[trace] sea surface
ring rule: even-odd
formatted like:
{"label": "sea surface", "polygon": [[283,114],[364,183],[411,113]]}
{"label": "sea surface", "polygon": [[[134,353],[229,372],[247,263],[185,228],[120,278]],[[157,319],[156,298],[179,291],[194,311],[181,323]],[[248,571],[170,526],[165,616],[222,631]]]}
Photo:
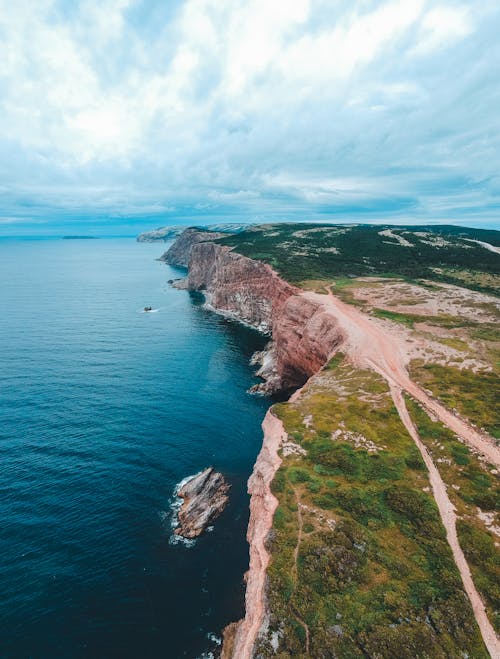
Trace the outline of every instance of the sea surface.
{"label": "sea surface", "polygon": [[[200,299],[169,287],[166,280],[183,274],[155,260],[164,250],[164,245],[137,243],[132,239],[0,241],[0,658],[169,658],[209,656],[223,627],[243,614],[243,576],[249,561],[245,536],[249,513],[246,483],[262,441],[260,425],[270,401],[245,393],[255,380],[247,361],[265,341],[254,332],[203,309]],[[171,513],[175,484],[210,464],[223,472],[231,483],[230,504],[213,528],[191,546],[172,544]],[[141,313],[145,304],[159,310],[154,313]]]}

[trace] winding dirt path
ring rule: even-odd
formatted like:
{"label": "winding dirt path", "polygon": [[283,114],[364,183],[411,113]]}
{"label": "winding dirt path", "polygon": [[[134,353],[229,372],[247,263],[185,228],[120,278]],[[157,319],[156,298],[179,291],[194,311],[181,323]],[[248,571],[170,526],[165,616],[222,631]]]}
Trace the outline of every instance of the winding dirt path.
{"label": "winding dirt path", "polygon": [[429,479],[442,521],[446,531],[446,536],[462,579],[464,589],[468,596],[485,644],[490,654],[493,659],[500,657],[500,643],[489,620],[482,600],[475,587],[469,567],[459,543],[456,528],[456,518],[455,509],[448,496],[445,485],[427,449],[419,437],[417,430],[410,417],[400,388],[392,385],[391,393],[400,417],[412,438],[419,449],[429,473]]}
{"label": "winding dirt path", "polygon": [[[334,296],[330,291],[328,295],[305,292],[300,294],[318,303],[339,323],[347,339],[341,349],[347,353],[354,364],[374,369],[389,383],[395,404],[403,422],[420,450],[429,471],[429,477],[451,549],[485,644],[493,659],[500,658],[499,642],[487,617],[483,603],[474,585],[469,568],[459,544],[455,526],[456,517],[454,509],[446,493],[446,487],[410,419],[402,394],[404,390],[421,403],[426,409],[494,465],[500,468],[500,451],[491,439],[478,432],[462,419],[458,418],[411,380],[406,369],[409,357],[403,336],[386,332],[363,313]],[[278,503],[271,491],[271,483],[281,462],[278,452],[286,434],[281,422],[269,410],[263,422],[264,442],[249,482],[250,504],[250,519],[247,537],[250,545],[250,561],[246,592],[245,618],[238,624],[231,652],[232,659],[251,659],[258,635],[266,621],[266,572],[270,559],[265,544]],[[309,645],[309,631],[305,626],[307,647]],[[300,389],[290,399],[295,400],[300,394]]]}
{"label": "winding dirt path", "polygon": [[295,586],[296,586],[298,578],[298,558],[300,549],[300,545],[302,540],[303,527],[303,523],[302,514],[300,506],[300,499],[295,490],[295,495],[297,506],[298,531],[297,538],[297,542],[293,552],[294,559],[293,570],[292,570]]}
{"label": "winding dirt path", "polygon": [[355,308],[341,301],[329,291],[327,296],[308,292],[303,295],[323,305],[334,317],[348,337],[342,349],[346,350],[352,362],[362,367],[370,367],[380,374],[389,384],[394,402],[402,421],[419,449],[429,472],[429,476],[433,492],[453,555],[485,644],[492,658],[496,659],[500,658],[500,643],[488,618],[481,598],[474,585],[469,567],[459,543],[456,531],[456,517],[455,510],[447,494],[445,485],[425,446],[422,442],[408,413],[402,393],[403,390],[422,403],[424,407],[472,447],[498,467],[500,466],[500,451],[489,438],[479,433],[464,421],[453,414],[437,401],[429,396],[415,383],[409,377],[406,366],[409,360],[404,339],[396,333],[392,334],[385,332],[367,316]]}
{"label": "winding dirt path", "polygon": [[466,422],[447,409],[438,401],[430,396],[418,385],[410,379],[406,367],[409,360],[408,346],[403,336],[396,331],[389,333],[374,322],[367,315],[336,297],[329,291],[328,295],[306,292],[301,294],[322,305],[326,311],[330,312],[343,329],[347,339],[342,349],[347,351],[352,361],[359,366],[369,367],[375,370],[391,384],[398,386],[420,402],[430,412],[475,450],[480,453],[491,463],[500,469],[500,451],[492,439],[474,429]]}
{"label": "winding dirt path", "polygon": [[[298,560],[303,532],[303,522],[300,498],[295,489],[295,495],[297,506],[298,529],[297,542],[294,551],[294,564],[293,566],[294,592],[298,582]],[[309,656],[310,640],[310,631],[308,626],[295,609],[294,614],[297,621],[303,628],[305,633],[305,646],[306,656]]]}

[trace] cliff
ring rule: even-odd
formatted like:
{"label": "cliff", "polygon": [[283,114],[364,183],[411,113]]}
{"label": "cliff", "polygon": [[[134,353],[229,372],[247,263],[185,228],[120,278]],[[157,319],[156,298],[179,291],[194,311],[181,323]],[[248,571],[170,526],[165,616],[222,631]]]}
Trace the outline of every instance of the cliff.
{"label": "cliff", "polygon": [[208,231],[204,231],[194,228],[188,228],[182,232],[176,240],[171,246],[158,260],[167,262],[170,265],[177,267],[188,267],[191,250],[194,245],[200,242],[209,240],[213,240],[225,234]]}
{"label": "cliff", "polygon": [[[241,255],[226,247],[209,241],[215,236],[189,229],[182,234],[164,256],[164,260],[173,265],[187,266],[189,271],[183,286],[189,290],[203,292],[207,305],[215,311],[239,320],[271,336],[267,349],[255,356],[260,365],[259,374],[265,381],[256,389],[268,393],[300,387],[327,362],[334,351],[344,340],[344,335],[334,317],[326,312],[324,304],[308,299],[296,288],[285,281],[268,265]],[[250,563],[247,578],[245,619],[228,626],[225,631],[222,656],[228,658],[249,659],[253,654],[255,644],[266,618],[266,572],[270,556],[265,546],[277,503],[270,486],[280,462],[278,451],[285,434],[282,423],[269,411],[263,424],[264,442],[249,483],[250,502],[250,521],[247,535],[250,547]]]}
{"label": "cliff", "polygon": [[285,281],[268,265],[241,255],[224,246],[208,241],[218,235],[187,229],[162,258],[172,265],[188,266],[188,275],[184,286],[189,290],[203,292],[208,306],[218,312],[239,320],[272,337],[265,351],[256,355],[256,362],[260,364],[259,374],[265,382],[255,388],[264,394],[301,387],[311,375],[321,368],[343,339],[343,334],[330,314],[325,313],[323,305],[305,298],[300,291]]}
{"label": "cliff", "polygon": [[[464,442],[497,464],[498,449],[472,427],[441,405],[408,376],[407,365],[413,341],[398,327],[380,322],[334,295],[302,292],[289,285],[268,265],[237,253],[237,248],[192,237],[183,254],[189,270],[184,287],[203,292],[213,310],[239,319],[273,336],[266,350],[257,356],[266,392],[297,387],[319,370],[309,382],[306,396],[293,395],[288,404],[295,413],[283,416],[282,422],[269,412],[263,424],[264,442],[248,486],[251,496],[249,528],[250,564],[247,578],[245,619],[225,628],[222,658],[249,659],[253,656],[293,656],[355,655],[362,648],[372,656],[398,655],[413,656],[425,645],[454,655],[486,656],[483,641],[492,656],[498,656],[498,644],[480,594],[476,589],[460,542],[470,543],[472,535],[465,535],[463,519],[456,525],[446,487],[432,461],[433,439],[427,434],[426,421],[414,421],[429,412]],[[408,611],[407,590],[416,566],[420,579],[433,587],[433,616],[441,621],[439,629],[429,622],[430,615],[425,599],[412,601],[408,624],[394,625],[394,609],[381,598],[374,629],[373,614],[357,617],[353,626],[349,619],[352,599],[344,600],[345,587],[352,588],[361,610],[373,611],[370,590],[374,574],[388,573],[382,587],[389,597],[402,592],[397,608]],[[421,556],[418,561],[407,563],[403,576],[392,557],[393,539],[388,544],[383,522],[366,529],[366,501],[377,500],[374,513],[392,529],[394,512],[412,526],[407,555]],[[362,475],[346,484],[342,473],[337,480],[330,466],[344,464],[347,456],[357,467],[350,472]],[[297,509],[284,526],[276,524],[270,537],[277,496],[285,511]],[[450,481],[452,497],[460,497],[461,487],[454,488],[462,470],[459,461]],[[294,454],[279,451],[288,435],[297,437]],[[345,358],[320,370],[340,344]],[[397,485],[392,478],[366,478],[368,459],[376,475],[397,474]],[[284,465],[274,495],[270,486],[283,459]],[[382,570],[366,565],[366,556],[377,556]],[[337,624],[325,626],[334,600]],[[402,391],[423,405],[407,408]],[[430,485],[422,489],[423,465],[429,469]],[[455,586],[442,589],[441,583],[451,583],[451,560],[454,564]],[[332,441],[324,442],[326,409]],[[320,484],[313,490],[302,486],[306,480]],[[483,596],[490,603],[488,586],[482,581]],[[487,573],[480,563],[473,566],[483,578]],[[316,468],[319,463],[328,467],[323,473]],[[311,530],[303,537],[304,521]],[[328,493],[323,499],[314,495],[319,491]],[[421,454],[422,464],[415,458],[415,449]],[[299,472],[295,470],[299,453],[301,457]],[[267,570],[272,552],[273,570]],[[254,253],[262,254],[260,241]],[[360,278],[356,286],[367,288]],[[399,460],[404,451],[410,459]],[[239,249],[248,249],[248,239]],[[468,460],[477,459],[471,451]]]}
{"label": "cliff", "polygon": [[270,559],[266,544],[274,515],[279,503],[271,490],[271,484],[281,463],[279,452],[282,443],[287,438],[282,422],[269,410],[262,424],[264,435],[263,444],[248,483],[248,491],[251,496],[250,507],[250,516],[247,537],[250,548],[250,557],[245,599],[245,616],[243,620],[228,626],[224,633],[223,659],[252,659],[255,644],[266,617],[266,573]]}

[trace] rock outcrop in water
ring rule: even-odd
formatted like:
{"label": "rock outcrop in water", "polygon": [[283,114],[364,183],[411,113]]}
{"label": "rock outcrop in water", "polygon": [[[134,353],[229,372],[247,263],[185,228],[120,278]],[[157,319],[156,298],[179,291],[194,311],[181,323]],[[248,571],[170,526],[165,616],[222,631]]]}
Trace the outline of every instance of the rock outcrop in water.
{"label": "rock outcrop in water", "polygon": [[182,265],[188,268],[188,276],[183,286],[190,290],[203,292],[208,306],[216,311],[245,323],[264,333],[272,336],[272,340],[264,352],[258,354],[255,360],[261,365],[258,374],[265,381],[254,389],[266,394],[299,387],[324,364],[343,338],[341,331],[330,315],[325,313],[322,305],[305,299],[296,288],[285,281],[268,265],[241,255],[222,245],[212,242],[219,235],[187,229],[162,258],[172,265]]}
{"label": "rock outcrop in water", "polygon": [[193,476],[182,485],[176,493],[178,497],[182,498],[183,502],[178,513],[179,526],[175,530],[176,534],[188,539],[197,538],[206,528],[211,523],[222,513],[228,501],[228,494],[229,486],[222,475],[211,467]]}

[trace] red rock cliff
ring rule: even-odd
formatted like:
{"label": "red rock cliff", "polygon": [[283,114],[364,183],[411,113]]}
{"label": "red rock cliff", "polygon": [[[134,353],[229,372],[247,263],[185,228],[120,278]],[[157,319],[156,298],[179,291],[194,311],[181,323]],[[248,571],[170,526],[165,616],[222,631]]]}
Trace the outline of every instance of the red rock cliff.
{"label": "red rock cliff", "polygon": [[210,242],[191,242],[189,254],[187,285],[188,290],[203,291],[208,305],[218,312],[229,315],[272,336],[272,340],[264,352],[257,355],[261,366],[258,374],[266,381],[256,389],[268,393],[299,387],[314,373],[322,367],[343,338],[339,328],[330,315],[325,314],[321,305],[299,295],[299,290],[284,281],[270,266],[238,254],[227,247]]}

